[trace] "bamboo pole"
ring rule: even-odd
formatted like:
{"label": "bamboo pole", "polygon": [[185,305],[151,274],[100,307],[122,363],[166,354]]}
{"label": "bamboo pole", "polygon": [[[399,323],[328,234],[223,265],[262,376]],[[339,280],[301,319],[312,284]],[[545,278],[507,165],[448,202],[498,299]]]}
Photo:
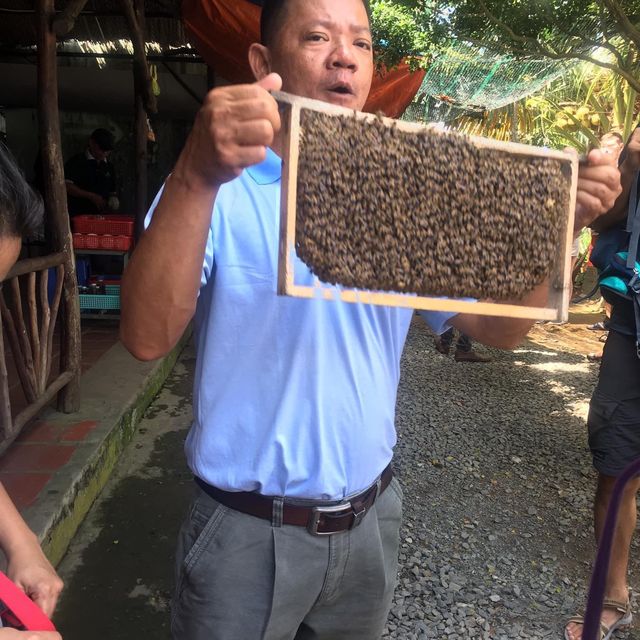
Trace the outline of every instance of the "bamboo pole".
{"label": "bamboo pole", "polygon": [[55,15],[54,0],[37,0],[38,59],[38,110],[40,145],[43,161],[45,190],[48,216],[50,220],[51,239],[54,251],[65,253],[63,293],[65,316],[63,324],[63,341],[61,345],[61,372],[72,372],[71,380],[61,391],[58,397],[58,408],[67,413],[79,410],[80,398],[79,379],[80,375],[81,343],[80,315],[74,256],[71,241],[71,234],[66,202],[59,121],[56,48],[56,36],[52,26]]}

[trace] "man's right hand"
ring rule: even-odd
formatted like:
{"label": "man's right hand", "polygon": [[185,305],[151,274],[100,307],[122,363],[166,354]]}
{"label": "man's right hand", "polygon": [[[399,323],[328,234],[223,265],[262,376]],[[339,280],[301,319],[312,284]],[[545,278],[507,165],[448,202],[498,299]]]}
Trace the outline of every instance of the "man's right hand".
{"label": "man's right hand", "polygon": [[215,188],[237,177],[245,168],[262,162],[266,156],[266,147],[271,145],[281,125],[277,102],[268,92],[280,90],[282,81],[279,75],[273,73],[253,84],[217,88],[209,92],[196,118],[193,129],[173,173],[174,177],[183,180],[192,188],[205,190]]}
{"label": "man's right hand", "polygon": [[6,628],[0,628],[0,640],[62,640],[61,636],[55,632],[18,631],[18,630]]}
{"label": "man's right hand", "polygon": [[91,197],[91,200],[95,207],[100,211],[104,211],[107,206],[107,202],[101,195],[93,193]]}

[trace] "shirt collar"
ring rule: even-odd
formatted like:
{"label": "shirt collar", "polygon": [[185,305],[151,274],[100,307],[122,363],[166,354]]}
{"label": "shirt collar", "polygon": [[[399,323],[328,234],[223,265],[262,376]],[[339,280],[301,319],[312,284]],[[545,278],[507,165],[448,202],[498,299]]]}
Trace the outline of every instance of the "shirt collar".
{"label": "shirt collar", "polygon": [[279,156],[267,146],[265,160],[259,164],[247,168],[247,172],[256,183],[260,185],[272,184],[280,180],[282,171],[282,162]]}

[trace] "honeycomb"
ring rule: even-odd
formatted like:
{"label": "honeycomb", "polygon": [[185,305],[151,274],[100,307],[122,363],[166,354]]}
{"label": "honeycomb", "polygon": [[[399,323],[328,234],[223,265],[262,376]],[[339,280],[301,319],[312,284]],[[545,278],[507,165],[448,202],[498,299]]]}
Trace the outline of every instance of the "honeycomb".
{"label": "honeycomb", "polygon": [[302,108],[297,188],[296,253],[321,281],[350,288],[408,293],[429,296],[474,297],[499,301],[519,299],[552,273],[557,257],[557,248],[567,223],[571,185],[570,163],[556,159],[519,156],[500,150],[479,148],[463,135],[426,129],[419,132],[405,132],[378,119],[364,121],[348,115],[335,115]]}

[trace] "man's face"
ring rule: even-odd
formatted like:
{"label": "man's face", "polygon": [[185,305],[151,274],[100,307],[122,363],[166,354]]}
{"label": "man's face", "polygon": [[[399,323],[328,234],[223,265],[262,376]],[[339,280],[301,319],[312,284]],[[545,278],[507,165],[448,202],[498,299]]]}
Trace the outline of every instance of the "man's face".
{"label": "man's face", "polygon": [[19,237],[9,236],[0,236],[0,283],[5,277],[10,269],[16,261],[19,255],[21,247],[21,240]]}
{"label": "man's face", "polygon": [[96,141],[91,138],[89,140],[89,150],[91,154],[98,162],[102,162],[107,160],[110,154],[110,151],[104,151],[96,142]]}
{"label": "man's face", "polygon": [[369,94],[373,73],[373,59],[372,42],[367,13],[362,0],[290,0],[284,23],[276,36],[276,42],[270,46],[272,69],[283,77],[283,90],[296,95],[316,99],[351,108],[362,109]]}

